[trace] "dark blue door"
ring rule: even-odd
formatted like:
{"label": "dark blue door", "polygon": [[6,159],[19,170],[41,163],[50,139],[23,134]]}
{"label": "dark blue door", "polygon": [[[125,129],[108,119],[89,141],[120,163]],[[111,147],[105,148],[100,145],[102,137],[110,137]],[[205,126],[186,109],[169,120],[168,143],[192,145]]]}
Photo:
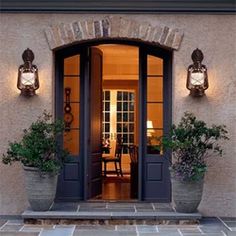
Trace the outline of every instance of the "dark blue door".
{"label": "dark blue door", "polygon": [[139,150],[141,154],[139,157],[140,159],[140,164],[139,169],[142,174],[140,177],[140,191],[141,199],[148,201],[170,202],[171,198],[171,189],[169,169],[169,153],[156,149],[159,143],[158,138],[167,133],[170,125],[171,119],[170,94],[171,90],[170,77],[170,61],[168,55],[154,50],[146,50],[140,50],[141,66],[140,97],[140,101],[142,112],[140,115],[141,124],[140,131],[140,142],[141,144]]}
{"label": "dark blue door", "polygon": [[81,121],[80,117],[81,109],[81,80],[82,74],[80,68],[81,57],[81,53],[77,50],[78,52],[74,51],[72,52],[68,50],[66,53],[58,53],[57,57],[58,59],[56,66],[57,66],[56,75],[57,79],[56,96],[57,100],[56,107],[56,114],[58,118],[64,119],[65,123],[65,130],[63,135],[61,139],[61,145],[65,148],[70,152],[70,156],[65,160],[62,170],[58,178],[58,183],[56,199],[59,200],[75,200],[82,199],[82,194],[81,190],[83,183],[81,176],[82,164],[81,158],[82,154],[81,149]]}

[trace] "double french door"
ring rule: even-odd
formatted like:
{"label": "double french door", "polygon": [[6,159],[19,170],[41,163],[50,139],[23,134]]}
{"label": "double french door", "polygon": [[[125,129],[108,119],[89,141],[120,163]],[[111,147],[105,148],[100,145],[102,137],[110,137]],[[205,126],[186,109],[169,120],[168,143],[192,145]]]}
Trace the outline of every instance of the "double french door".
{"label": "double french door", "polygon": [[[103,89],[103,54],[101,50],[95,46],[76,46],[56,52],[56,117],[64,119],[66,128],[63,137],[61,137],[61,144],[70,151],[70,155],[65,162],[58,181],[57,196],[57,200],[86,200],[101,194],[102,188],[102,170],[101,157],[102,153],[101,149],[103,140],[115,138],[118,134],[121,135],[127,146],[131,144],[137,144],[139,151],[138,163],[139,167],[139,192],[138,196],[139,200],[166,202],[170,202],[170,179],[168,167],[169,165],[169,153],[156,150],[159,137],[167,133],[171,123],[171,52],[161,49],[149,48],[139,45],[139,58],[136,58],[139,62],[138,90],[135,99],[136,104],[134,108],[134,92],[130,91],[116,89],[115,91]],[[112,96],[115,101],[116,111],[111,115],[112,106],[109,104],[109,109],[107,103],[111,101]],[[115,127],[110,124],[110,119],[115,119]]]}

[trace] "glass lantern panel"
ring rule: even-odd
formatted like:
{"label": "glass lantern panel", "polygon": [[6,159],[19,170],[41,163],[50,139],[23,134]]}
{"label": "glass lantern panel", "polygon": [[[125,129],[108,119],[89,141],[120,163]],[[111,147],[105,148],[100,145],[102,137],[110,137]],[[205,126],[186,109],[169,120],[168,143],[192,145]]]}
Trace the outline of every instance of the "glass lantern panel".
{"label": "glass lantern panel", "polygon": [[35,73],[31,72],[23,72],[21,75],[21,84],[25,86],[30,86],[34,85],[35,81]]}
{"label": "glass lantern panel", "polygon": [[203,85],[204,83],[204,73],[200,72],[192,72],[190,78],[190,80],[191,84],[195,86],[196,85]]}

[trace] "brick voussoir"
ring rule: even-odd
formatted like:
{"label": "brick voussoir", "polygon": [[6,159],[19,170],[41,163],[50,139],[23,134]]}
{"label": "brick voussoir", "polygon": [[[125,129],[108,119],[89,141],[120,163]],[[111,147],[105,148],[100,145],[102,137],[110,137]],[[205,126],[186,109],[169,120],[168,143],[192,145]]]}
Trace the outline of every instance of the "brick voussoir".
{"label": "brick voussoir", "polygon": [[111,16],[100,19],[96,19],[94,20],[90,19],[82,21],[76,21],[69,24],[60,23],[60,24],[51,26],[51,27],[45,29],[45,35],[48,43],[51,50],[61,46],[65,46],[75,42],[94,39],[107,38],[137,39],[145,42],[149,42],[173,49],[178,50],[182,41],[183,35],[183,31],[176,29],[172,29],[166,26],[153,26],[147,22],[144,23],[129,19],[126,17],[115,16]]}

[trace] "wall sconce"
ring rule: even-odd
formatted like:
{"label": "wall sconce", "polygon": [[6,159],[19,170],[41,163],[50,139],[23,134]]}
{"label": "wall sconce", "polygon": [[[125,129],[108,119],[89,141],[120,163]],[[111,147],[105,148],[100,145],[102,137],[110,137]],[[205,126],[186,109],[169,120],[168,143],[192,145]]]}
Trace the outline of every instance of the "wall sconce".
{"label": "wall sconce", "polygon": [[192,60],[193,60],[193,64],[188,67],[187,83],[186,86],[190,91],[190,95],[197,97],[200,97],[204,95],[204,91],[208,88],[208,81],[207,70],[206,66],[201,64],[202,61],[204,57],[202,51],[197,48],[197,49],[194,50],[191,56]]}
{"label": "wall sconce", "polygon": [[18,71],[18,75],[17,88],[22,91],[20,93],[26,96],[31,96],[35,95],[35,91],[39,88],[39,84],[38,71],[37,66],[32,64],[32,63],[34,59],[34,53],[28,48],[23,52],[22,57],[24,64],[20,65]]}

